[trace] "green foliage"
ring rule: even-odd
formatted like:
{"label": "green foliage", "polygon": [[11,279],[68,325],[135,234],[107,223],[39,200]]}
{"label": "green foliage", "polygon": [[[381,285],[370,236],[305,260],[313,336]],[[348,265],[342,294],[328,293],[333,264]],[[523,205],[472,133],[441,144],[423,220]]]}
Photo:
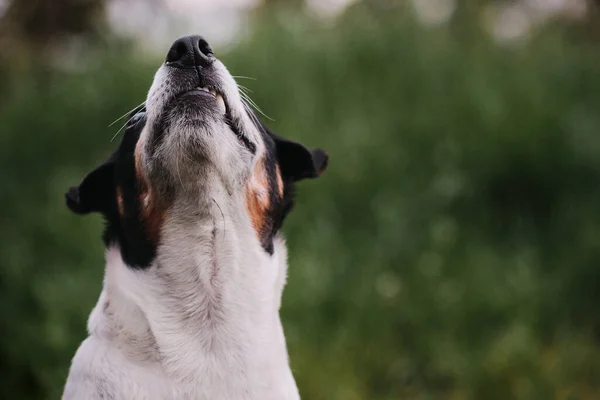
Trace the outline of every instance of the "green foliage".
{"label": "green foliage", "polygon": [[[258,78],[240,82],[254,91],[253,98],[275,121],[269,124],[280,134],[330,151],[330,168],[321,179],[301,184],[298,202],[285,227],[290,249],[290,275],[282,312],[294,371],[304,398],[312,400],[397,399],[600,399],[600,315],[596,310],[600,297],[600,207],[596,204],[600,194],[600,78],[598,50],[551,32],[509,48],[500,48],[483,36],[457,38],[447,29],[425,30],[397,16],[377,17],[353,13],[332,28],[287,15],[265,16],[255,33],[223,57],[233,74]],[[27,75],[15,80],[0,104],[1,251],[0,280],[0,357],[2,398],[58,398],[71,357],[85,334],[85,320],[99,293],[103,267],[99,217],[81,218],[69,214],[63,205],[63,192],[116,145],[109,140],[116,130],[105,126],[143,99],[159,60],[116,62],[122,51],[109,48],[90,58],[81,72]]]}

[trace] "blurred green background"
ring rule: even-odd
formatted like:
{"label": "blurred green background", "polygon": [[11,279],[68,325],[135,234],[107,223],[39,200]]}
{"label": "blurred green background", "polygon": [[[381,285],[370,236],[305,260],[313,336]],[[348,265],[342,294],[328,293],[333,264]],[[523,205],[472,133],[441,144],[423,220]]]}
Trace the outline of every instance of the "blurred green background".
{"label": "blurred green background", "polygon": [[[233,74],[255,78],[238,80],[253,91],[252,97],[274,121],[269,124],[279,134],[327,149],[331,157],[330,168],[320,180],[301,184],[297,207],[284,225],[290,249],[290,274],[282,312],[293,370],[304,400],[473,399],[600,399],[600,19],[593,1],[356,0],[333,15],[321,7],[327,1],[261,1],[242,11],[243,28],[215,48]],[[100,292],[103,273],[102,218],[71,215],[63,204],[63,193],[117,146],[109,141],[119,127],[107,125],[143,100],[154,74],[168,48],[149,50],[136,35],[119,31],[107,21],[112,1],[44,0],[0,1],[0,399],[56,399],[60,396],[72,355],[86,335],[85,321]],[[122,18],[145,18],[134,9]],[[209,36],[199,24],[194,31]],[[147,24],[141,36],[155,29]]]}

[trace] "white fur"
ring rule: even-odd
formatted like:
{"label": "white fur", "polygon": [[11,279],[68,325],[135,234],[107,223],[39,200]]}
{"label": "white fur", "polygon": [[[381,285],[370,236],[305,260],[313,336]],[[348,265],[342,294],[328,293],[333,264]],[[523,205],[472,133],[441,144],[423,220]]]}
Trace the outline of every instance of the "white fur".
{"label": "white fur", "polygon": [[[88,323],[90,336],[84,341],[74,358],[63,399],[199,399],[245,400],[300,399],[288,362],[284,336],[278,313],[286,271],[285,248],[282,240],[277,240],[273,259],[256,253],[252,257],[238,249],[223,249],[230,261],[217,266],[221,269],[211,285],[211,271],[205,267],[210,255],[201,250],[185,252],[187,257],[198,259],[197,263],[185,266],[176,261],[170,265],[158,263],[148,271],[134,271],[122,262],[118,249],[112,248],[106,251],[107,264],[104,289]],[[175,275],[169,286],[165,284],[164,275]],[[174,252],[184,249],[189,242],[173,247]],[[198,236],[204,236],[200,226]]]}
{"label": "white fur", "polygon": [[[147,269],[134,269],[124,264],[118,246],[107,248],[104,288],[88,322],[89,337],[82,343],[73,360],[62,400],[100,399],[123,400],[179,399],[202,400],[294,400],[300,397],[290,369],[279,311],[287,268],[285,243],[281,238],[275,238],[273,256],[266,253],[261,246],[246,210],[243,187],[253,164],[262,151],[258,135],[243,109],[233,80],[220,63],[218,69],[229,106],[245,125],[248,136],[257,144],[258,154],[253,158],[242,150],[233,136],[217,118],[207,124],[213,135],[206,136],[184,125],[185,121],[174,120],[169,136],[158,153],[163,166],[181,183],[165,218],[155,261]],[[168,68],[163,66],[158,72],[148,97],[148,128],[169,98]],[[212,158],[198,166],[174,155],[190,136],[204,140],[204,151],[212,152]],[[144,168],[150,172],[156,167],[151,159],[143,159]],[[147,127],[139,140],[144,144],[150,132]]]}

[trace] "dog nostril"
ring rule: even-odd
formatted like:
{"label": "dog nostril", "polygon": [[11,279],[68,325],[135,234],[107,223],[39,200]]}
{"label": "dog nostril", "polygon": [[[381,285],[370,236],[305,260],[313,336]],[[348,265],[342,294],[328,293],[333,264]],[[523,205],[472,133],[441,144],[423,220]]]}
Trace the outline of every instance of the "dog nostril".
{"label": "dog nostril", "polygon": [[183,40],[177,40],[172,46],[168,53],[166,58],[166,62],[174,62],[181,61],[187,55],[188,51],[188,47]]}
{"label": "dog nostril", "polygon": [[201,54],[208,57],[214,55],[214,53],[211,47],[205,39],[201,38],[199,38],[198,45],[198,50],[199,48]]}

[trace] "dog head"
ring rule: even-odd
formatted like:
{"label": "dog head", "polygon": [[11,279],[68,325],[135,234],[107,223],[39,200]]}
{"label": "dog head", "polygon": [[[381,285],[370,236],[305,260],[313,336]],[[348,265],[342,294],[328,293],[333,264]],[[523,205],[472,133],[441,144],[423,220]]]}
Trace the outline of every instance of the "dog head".
{"label": "dog head", "polygon": [[312,150],[300,144],[277,136],[264,126],[241,98],[236,82],[202,37],[192,36],[179,39],[171,47],[165,61],[156,74],[145,105],[134,111],[125,127],[120,146],[105,162],[89,173],[78,186],[70,188],[66,195],[67,206],[77,214],[99,212],[106,218],[105,245],[118,245],[125,263],[133,267],[144,268],[151,264],[161,243],[169,233],[164,227],[173,216],[174,206],[181,210],[181,204],[194,204],[201,208],[208,207],[215,197],[232,199],[226,202],[234,207],[225,209],[248,223],[262,249],[269,254],[273,254],[273,241],[293,203],[294,182],[319,176],[327,167],[328,155],[320,149]]}

